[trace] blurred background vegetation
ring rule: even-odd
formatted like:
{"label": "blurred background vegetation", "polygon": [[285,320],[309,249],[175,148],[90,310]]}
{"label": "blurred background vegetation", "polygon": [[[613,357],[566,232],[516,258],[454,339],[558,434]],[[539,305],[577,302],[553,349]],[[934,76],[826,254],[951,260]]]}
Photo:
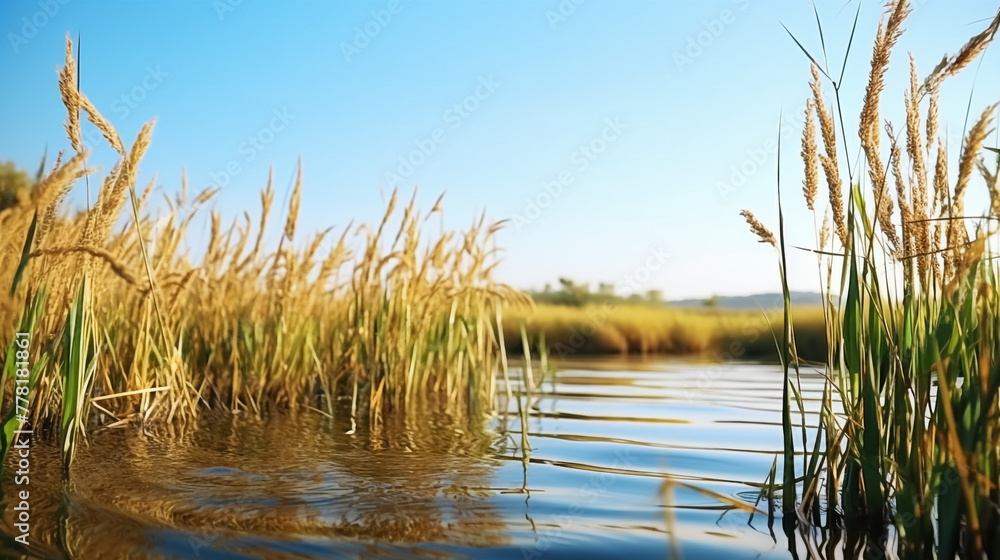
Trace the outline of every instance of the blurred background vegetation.
{"label": "blurred background vegetation", "polygon": [[18,168],[13,162],[4,161],[0,160],[0,211],[20,205],[29,196],[37,181],[26,171]]}
{"label": "blurred background vegetation", "polygon": [[622,296],[616,293],[615,284],[606,282],[598,283],[596,291],[591,291],[591,285],[586,283],[580,283],[565,277],[560,277],[558,287],[554,290],[552,284],[547,284],[542,291],[528,291],[535,302],[557,305],[580,306],[589,304],[610,303],[639,303],[657,305],[665,304],[663,291],[655,289],[649,290],[642,294],[634,293]]}
{"label": "blurred background vegetation", "polygon": [[[698,356],[724,362],[740,359],[777,361],[779,357],[775,337],[780,334],[782,319],[782,295],[777,293],[746,296],[710,296],[706,298],[668,301],[662,291],[654,289],[641,293],[629,293],[612,283],[599,282],[595,290],[588,284],[561,277],[557,286],[547,285],[541,290],[527,292],[536,304],[532,309],[511,309],[505,317],[504,328],[508,351],[520,353],[520,328],[523,323],[530,340],[539,342],[534,350],[541,351],[541,341],[554,359],[601,354],[679,355]],[[800,357],[813,362],[826,359],[827,348],[821,296],[815,292],[792,293],[795,310],[795,334]]]}

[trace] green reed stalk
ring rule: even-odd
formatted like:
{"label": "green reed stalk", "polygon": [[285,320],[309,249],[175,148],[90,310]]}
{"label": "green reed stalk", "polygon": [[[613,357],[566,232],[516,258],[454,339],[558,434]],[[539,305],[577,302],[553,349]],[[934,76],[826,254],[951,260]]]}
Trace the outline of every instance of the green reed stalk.
{"label": "green reed stalk", "polygon": [[[19,345],[16,334],[14,339],[9,343],[5,357],[3,372],[0,378],[0,402],[4,398],[8,379],[14,384],[14,393],[9,410],[0,422],[0,473],[3,468],[7,454],[13,441],[13,433],[16,428],[23,425],[24,414],[18,419],[18,392],[16,380],[25,368],[18,368],[18,362],[30,362],[27,387],[28,401],[20,411],[32,411],[31,402],[35,395],[41,371],[47,366],[51,354],[47,351],[36,352],[36,359],[31,363],[31,352]],[[17,332],[28,333],[30,341],[34,334],[45,307],[46,291],[43,283],[33,295],[30,291],[25,295],[25,303]],[[23,245],[20,259],[11,284],[10,295],[14,296],[28,265],[38,223],[38,212],[35,211]],[[43,158],[39,176],[44,168],[45,158]],[[25,358],[20,360],[18,352]]]}
{"label": "green reed stalk", "polygon": [[528,424],[530,417],[531,399],[531,395],[534,385],[530,349],[525,326],[522,322],[521,327],[521,333],[523,356],[523,367],[522,384],[524,387],[524,403],[522,406],[520,398],[518,401],[521,423],[522,457],[526,461],[530,456],[530,446],[528,438]]}
{"label": "green reed stalk", "polygon": [[86,424],[86,408],[89,403],[85,397],[97,363],[96,357],[91,353],[92,323],[92,307],[89,276],[84,275],[76,297],[70,305],[64,332],[62,363],[63,401],[62,426],[62,463],[64,475],[68,475],[75,453],[78,435],[84,432]]}
{"label": "green reed stalk", "polygon": [[795,458],[796,454],[791,416],[792,395],[790,373],[791,362],[795,362],[796,372],[798,367],[797,359],[793,347],[790,291],[787,282],[787,265],[785,247],[784,220],[781,203],[780,174],[781,136],[779,132],[778,138],[777,183],[779,226],[779,237],[778,241],[780,273],[783,293],[783,329],[781,341],[781,359],[783,371],[782,410],[783,458],[782,504],[783,513],[787,521],[793,520],[795,515],[797,494],[795,471]]}
{"label": "green reed stalk", "polygon": [[[15,398],[11,398],[11,404],[7,412],[0,421],[0,472],[2,472],[6,457],[13,442],[13,432],[25,423],[18,418],[17,386],[27,387],[28,402],[20,412],[27,410],[33,413],[32,402],[36,393],[41,373],[49,363],[50,355],[48,350],[36,351],[33,362],[29,352],[28,360],[18,360],[17,353],[24,350],[18,343],[16,337],[8,344],[2,376],[0,380],[0,398],[4,395],[8,379],[14,386]],[[36,294],[27,294],[28,299],[17,332],[29,334],[29,340],[33,339],[45,303],[46,295],[43,285]],[[17,361],[29,361],[28,383],[23,385],[16,384],[18,370]]]}

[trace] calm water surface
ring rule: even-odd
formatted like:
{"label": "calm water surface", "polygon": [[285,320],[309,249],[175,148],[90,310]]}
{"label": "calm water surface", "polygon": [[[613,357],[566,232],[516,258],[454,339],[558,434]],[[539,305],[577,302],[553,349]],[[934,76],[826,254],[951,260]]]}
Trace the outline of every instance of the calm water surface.
{"label": "calm water surface", "polygon": [[[482,433],[473,433],[459,420],[442,415],[388,420],[376,431],[361,428],[349,435],[350,421],[343,414],[332,421],[312,412],[260,419],[226,415],[205,417],[202,428],[185,434],[149,436],[116,429],[95,434],[78,455],[72,486],[60,485],[57,450],[37,443],[32,447],[32,557],[96,559],[130,558],[269,559],[336,558],[667,558],[679,552],[682,558],[790,558],[780,521],[769,531],[766,514],[755,516],[693,489],[675,487],[670,499],[661,490],[665,475],[751,505],[780,450],[781,370],[775,366],[748,364],[731,365],[623,360],[564,363],[533,395],[528,428],[531,458],[523,461],[517,405],[509,402],[509,417],[498,416]],[[12,541],[11,499],[6,500],[1,558],[26,558]],[[803,385],[807,402],[820,399],[822,379],[804,372]],[[3,482],[8,495],[14,487],[9,479]]]}

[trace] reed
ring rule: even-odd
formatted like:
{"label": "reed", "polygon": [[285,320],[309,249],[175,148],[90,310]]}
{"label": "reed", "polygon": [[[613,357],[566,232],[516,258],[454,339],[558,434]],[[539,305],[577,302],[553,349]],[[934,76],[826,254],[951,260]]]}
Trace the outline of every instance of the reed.
{"label": "reed", "polygon": [[[1000,393],[1000,324],[996,251],[989,242],[997,230],[997,204],[981,217],[968,217],[963,198],[978,174],[984,179],[992,201],[996,201],[999,161],[987,165],[984,148],[997,106],[989,105],[971,122],[958,153],[956,178],[949,182],[948,155],[938,132],[939,87],[982,53],[1000,27],[1000,13],[953,56],[947,57],[921,82],[911,57],[909,90],[905,94],[906,123],[899,135],[879,117],[880,99],[893,48],[911,9],[907,0],[891,0],[876,34],[863,108],[857,125],[862,162],[847,160],[846,131],[840,118],[839,143],[833,117],[842,114],[839,102],[842,79],[814,62],[827,59],[806,53],[813,62],[812,96],[802,144],[806,173],[806,204],[815,213],[815,160],[819,160],[827,181],[837,236],[818,234],[816,252],[826,295],[827,381],[814,441],[785,438],[783,499],[785,520],[800,527],[838,527],[840,514],[867,527],[868,534],[882,534],[863,549],[845,543],[844,556],[884,554],[885,527],[894,523],[898,537],[896,554],[902,558],[1000,558],[1000,441],[998,397]],[[804,410],[794,378],[786,374],[784,420]],[[780,348],[787,367],[796,365],[794,337],[786,337]],[[821,74],[830,80],[836,102],[832,110],[823,102]],[[815,130],[814,117],[819,121],[825,147],[822,153],[811,138]],[[845,169],[850,189],[845,199],[840,191],[840,175]],[[784,268],[786,240],[779,235],[778,260]],[[750,229],[768,243],[757,224]],[[791,330],[791,316],[785,316],[785,333]]]}
{"label": "reed", "polygon": [[[66,128],[72,155],[60,156],[22,203],[0,212],[0,284],[14,288],[1,296],[0,342],[12,350],[14,327],[32,332],[32,422],[47,432],[61,431],[66,468],[78,439],[97,426],[186,424],[207,408],[251,412],[306,408],[333,415],[342,396],[352,399],[351,415],[378,426],[386,414],[443,402],[450,411],[476,418],[493,411],[496,371],[505,365],[499,330],[500,308],[531,304],[528,297],[492,278],[498,255],[492,240],[503,223],[489,223],[481,215],[464,231],[444,231],[428,238],[423,231],[427,218],[444,211],[441,199],[423,216],[414,196],[402,207],[395,191],[380,223],[308,234],[297,223],[304,179],[301,162],[296,170],[288,212],[279,222],[280,240],[273,250],[264,242],[274,200],[273,172],[262,191],[260,214],[255,224],[248,213],[226,225],[218,213],[211,213],[211,232],[200,263],[188,258],[186,236],[193,221],[204,214],[215,192],[208,190],[189,196],[186,182],[157,214],[147,204],[156,179],[142,189],[135,188],[141,160],[153,137],[153,122],[144,125],[130,147],[77,87],[72,46],[67,38],[66,62],[59,74],[59,89],[68,113]],[[89,176],[79,127],[94,125],[119,157],[87,211],[68,213],[62,202],[81,178]],[[5,381],[13,378],[10,349],[3,363]],[[12,399],[5,383],[2,396],[8,406]],[[13,426],[5,419],[7,440]]]}

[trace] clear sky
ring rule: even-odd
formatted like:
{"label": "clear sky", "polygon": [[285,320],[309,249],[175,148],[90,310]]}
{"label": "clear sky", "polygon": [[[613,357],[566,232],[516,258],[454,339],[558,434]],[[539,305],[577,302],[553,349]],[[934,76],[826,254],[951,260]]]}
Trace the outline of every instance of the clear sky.
{"label": "clear sky", "polygon": [[[68,147],[54,69],[62,64],[65,34],[82,35],[82,89],[130,143],[144,122],[157,116],[155,138],[141,169],[140,186],[156,172],[163,192],[177,191],[184,166],[194,190],[215,183],[225,185],[214,206],[231,219],[247,209],[255,216],[268,167],[273,163],[279,197],[284,197],[300,156],[306,173],[299,232],[344,226],[351,220],[377,220],[395,183],[408,195],[416,184],[425,210],[445,190],[446,226],[460,228],[484,210],[489,218],[515,220],[498,238],[506,253],[499,278],[521,288],[539,287],[565,276],[582,281],[620,282],[651,264],[643,289],[662,288],[669,299],[778,290],[774,253],[754,241],[738,212],[746,206],[773,227],[777,227],[774,142],[784,113],[782,176],[791,242],[812,245],[812,218],[802,204],[799,135],[809,73],[807,60],[781,27],[782,22],[819,55],[819,40],[811,5],[803,0],[610,1],[574,0],[264,2],[259,0],[144,2],[33,0],[0,3],[0,79],[4,85],[0,114],[0,157],[35,170],[43,152]],[[997,3],[922,0],[909,20],[884,94],[883,116],[899,120],[907,75],[906,51],[912,51],[924,76],[944,54],[954,52],[995,13]],[[981,67],[972,67],[945,89],[943,111],[953,146],[960,138],[970,91],[974,113],[1000,98],[996,53],[987,53]],[[857,151],[855,120],[863,93],[880,3],[864,2],[843,89],[850,145]],[[858,0],[819,1],[831,66],[839,70]],[[792,289],[817,289],[814,259],[803,254],[792,260]],[[107,172],[114,160],[105,145],[90,160]],[[73,201],[83,201],[82,184]]]}

